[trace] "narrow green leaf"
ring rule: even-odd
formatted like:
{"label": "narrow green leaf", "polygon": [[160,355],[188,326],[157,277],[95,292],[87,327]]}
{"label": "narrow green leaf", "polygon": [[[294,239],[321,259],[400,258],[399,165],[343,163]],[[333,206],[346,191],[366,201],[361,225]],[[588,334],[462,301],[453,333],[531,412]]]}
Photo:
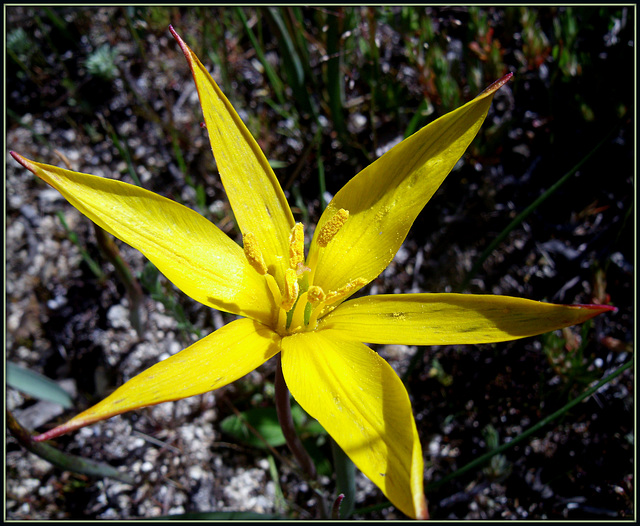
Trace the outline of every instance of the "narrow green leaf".
{"label": "narrow green leaf", "polygon": [[305,71],[302,65],[302,60],[296,49],[291,35],[281,15],[281,10],[273,7],[269,7],[266,12],[271,18],[280,35],[280,50],[283,67],[288,83],[292,90],[295,99],[300,109],[304,112],[317,116],[317,109],[307,89],[307,83],[312,81],[312,79],[305,79]]}
{"label": "narrow green leaf", "polygon": [[241,21],[245,31],[251,42],[256,54],[256,56],[262,65],[267,76],[270,84],[280,104],[285,104],[286,100],[283,83],[274,70],[266,58],[264,51],[249,24],[243,10],[239,7],[236,7],[236,12]]}
{"label": "narrow green leaf", "polygon": [[[348,136],[344,113],[344,78],[341,72],[341,64],[344,51],[341,47],[341,42],[340,37],[342,30],[340,16],[328,15],[327,18],[326,45],[328,61],[327,59],[326,78],[327,92],[329,99],[329,105],[334,128],[345,145],[349,144],[347,140]],[[336,9],[339,13],[340,8]]]}
{"label": "narrow green leaf", "polygon": [[330,439],[336,477],[336,490],[338,494],[343,494],[344,498],[340,505],[339,511],[340,519],[348,519],[353,512],[355,503],[355,494],[356,490],[355,477],[356,469],[355,465],[334,440]]}
{"label": "narrow green leaf", "polygon": [[634,362],[631,360],[626,363],[575,398],[550,415],[544,418],[524,432],[520,434],[512,440],[503,444],[480,456],[457,470],[442,478],[427,485],[426,490],[432,491],[468,471],[479,467],[496,455],[500,454],[516,445],[539,431],[540,429],[566,413],[571,409],[595,393],[602,387],[624,372],[632,367]]}
{"label": "narrow green leaf", "polygon": [[34,371],[29,370],[19,366],[12,362],[7,361],[6,376],[7,385],[36,398],[56,403],[66,409],[73,408],[73,402],[71,396],[54,381]]}
{"label": "narrow green leaf", "polygon": [[617,128],[614,128],[571,169],[542,194],[506,226],[502,232],[496,237],[483,252],[474,264],[472,268],[466,275],[458,290],[459,291],[465,290],[484,262],[508,235],[511,231],[517,227],[548,198],[552,195],[576,173],[605,143]]}
{"label": "narrow green leaf", "polygon": [[64,470],[96,477],[107,477],[122,481],[128,484],[133,484],[134,480],[130,475],[121,472],[111,465],[97,462],[61,451],[47,443],[35,442],[32,437],[31,432],[22,427],[19,423],[13,416],[11,412],[6,412],[7,427],[16,440],[27,450],[49,462],[55,466]]}
{"label": "narrow green leaf", "polygon": [[102,281],[106,277],[100,266],[92,257],[80,241],[77,235],[68,225],[62,211],[58,210],[56,214],[59,219],[69,238],[79,250],[82,257],[98,280]]}

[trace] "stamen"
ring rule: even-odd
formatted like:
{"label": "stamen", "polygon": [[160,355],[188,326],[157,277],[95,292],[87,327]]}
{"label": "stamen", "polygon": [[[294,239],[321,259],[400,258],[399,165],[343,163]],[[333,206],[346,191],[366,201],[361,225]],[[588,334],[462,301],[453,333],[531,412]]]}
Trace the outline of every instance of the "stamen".
{"label": "stamen", "polygon": [[255,234],[248,232],[243,235],[243,244],[246,257],[249,263],[259,274],[263,275],[267,274],[267,267],[265,263]]}
{"label": "stamen", "polygon": [[351,281],[336,291],[333,291],[327,294],[325,301],[325,304],[329,305],[343,298],[348,296],[358,289],[362,287],[367,284],[367,280],[363,278],[358,278]]}
{"label": "stamen", "polygon": [[[313,309],[305,319],[306,325],[313,330],[317,325],[318,319],[324,316],[335,308],[334,304],[340,300],[348,296],[358,289],[367,284],[367,280],[363,278],[359,278],[346,284],[337,291],[331,292],[325,295],[321,288],[316,286],[309,287],[308,299],[309,303],[313,305]],[[319,301],[316,304],[312,303],[312,288],[320,289],[321,294],[316,295]],[[314,290],[314,295],[317,294]]]}
{"label": "stamen", "polygon": [[297,269],[304,264],[304,228],[302,223],[298,222],[294,226],[291,231],[290,237],[289,248],[290,268]]}
{"label": "stamen", "polygon": [[307,299],[314,307],[326,299],[326,295],[321,287],[313,285],[309,287]]}
{"label": "stamen", "polygon": [[328,244],[334,237],[345,223],[349,216],[349,212],[344,209],[339,209],[322,227],[318,236],[317,243],[319,247],[326,247]]}
{"label": "stamen", "polygon": [[296,271],[292,269],[287,269],[285,272],[285,289],[283,295],[282,302],[281,306],[284,311],[289,311],[293,306],[298,298],[299,288]]}

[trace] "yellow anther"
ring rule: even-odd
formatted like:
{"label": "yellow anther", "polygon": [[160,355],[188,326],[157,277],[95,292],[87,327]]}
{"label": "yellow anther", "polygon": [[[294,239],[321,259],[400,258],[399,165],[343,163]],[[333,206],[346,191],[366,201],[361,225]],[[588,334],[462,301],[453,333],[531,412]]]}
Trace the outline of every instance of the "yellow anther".
{"label": "yellow anther", "polygon": [[265,263],[255,234],[248,232],[243,235],[244,252],[249,263],[259,274],[263,275],[267,274],[267,267]]}
{"label": "yellow anther", "polygon": [[290,268],[295,269],[304,264],[304,231],[303,224],[298,222],[294,226],[291,231],[290,237],[289,248]]}
{"label": "yellow anther", "polygon": [[317,241],[318,246],[322,247],[326,247],[328,244],[334,237],[345,223],[349,216],[349,212],[344,209],[339,209],[322,227],[318,236]]}
{"label": "yellow anther", "polygon": [[281,307],[284,311],[288,311],[292,308],[296,301],[298,296],[299,290],[299,286],[297,280],[297,275],[295,270],[291,269],[287,269],[285,272],[285,289],[283,294]]}
{"label": "yellow anther", "polygon": [[308,288],[307,299],[314,307],[320,303],[325,301],[326,295],[321,287],[313,285]]}
{"label": "yellow anther", "polygon": [[363,278],[359,278],[349,282],[345,285],[336,291],[333,291],[327,294],[325,301],[327,305],[334,303],[337,301],[350,295],[358,289],[362,287],[367,284],[367,280]]}

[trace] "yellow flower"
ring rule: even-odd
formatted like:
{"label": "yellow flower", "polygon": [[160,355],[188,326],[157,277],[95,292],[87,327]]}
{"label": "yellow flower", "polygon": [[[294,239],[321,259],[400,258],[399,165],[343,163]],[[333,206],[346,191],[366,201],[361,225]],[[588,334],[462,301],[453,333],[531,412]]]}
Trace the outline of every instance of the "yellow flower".
{"label": "yellow flower", "polygon": [[424,127],[359,173],[338,192],[320,218],[305,259],[303,225],[295,222],[284,194],[262,151],[198,58],[171,28],[187,59],[195,80],[210,140],[223,183],[244,239],[242,249],[212,223],[188,208],[136,186],[34,162],[12,152],[17,161],[59,191],[77,209],[108,232],[141,251],[175,285],[194,299],[210,307],[242,316],[175,355],[149,368],[120,387],[109,397],[60,426],[35,438],[41,441],[130,410],[205,393],[231,383],[280,353],[284,380],[297,402],[317,419],[364,474],[370,478],[400,511],[413,518],[428,517],[423,488],[423,456],[407,390],[387,362],[362,342],[378,344],[436,345],[499,342],[535,335],[584,321],[611,308],[604,306],[562,306],[503,296],[445,294],[408,294],[371,296],[345,301],[378,276],[393,259],[415,219],[478,132],[496,92],[512,75],[502,78],[469,103]]}

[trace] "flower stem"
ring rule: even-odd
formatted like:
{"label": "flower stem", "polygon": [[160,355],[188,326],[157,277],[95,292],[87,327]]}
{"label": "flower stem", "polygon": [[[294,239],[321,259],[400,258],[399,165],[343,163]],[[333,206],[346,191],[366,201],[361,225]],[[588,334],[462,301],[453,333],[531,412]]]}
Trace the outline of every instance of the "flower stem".
{"label": "flower stem", "polygon": [[317,474],[315,464],[304,448],[296,432],[292,416],[289,397],[289,391],[283,376],[281,362],[281,357],[278,353],[277,360],[275,383],[275,403],[279,422],[281,427],[287,444],[299,464],[303,470],[311,479],[315,479]]}

